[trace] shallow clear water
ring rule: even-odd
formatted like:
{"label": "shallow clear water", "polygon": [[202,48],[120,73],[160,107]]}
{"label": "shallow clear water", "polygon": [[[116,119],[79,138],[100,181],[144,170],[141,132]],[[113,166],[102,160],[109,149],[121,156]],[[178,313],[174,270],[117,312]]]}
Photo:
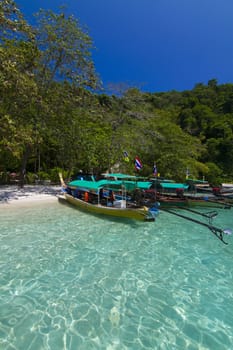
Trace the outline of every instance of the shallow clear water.
{"label": "shallow clear water", "polygon": [[[155,222],[145,223],[104,219],[89,215],[55,202],[24,207],[0,206],[0,350],[29,350],[49,349],[53,350],[102,349],[110,350],[139,349],[195,349],[228,350],[233,348],[233,235],[227,238],[229,245],[224,245],[206,228],[180,218],[161,212]],[[219,210],[214,222],[217,227],[233,228],[232,210]]]}

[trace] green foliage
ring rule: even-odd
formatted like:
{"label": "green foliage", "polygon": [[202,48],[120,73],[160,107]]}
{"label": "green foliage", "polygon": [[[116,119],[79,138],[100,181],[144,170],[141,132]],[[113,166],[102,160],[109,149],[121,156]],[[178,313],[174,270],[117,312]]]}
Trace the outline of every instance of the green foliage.
{"label": "green foliage", "polygon": [[23,36],[27,38],[33,38],[33,33],[30,26],[27,23],[24,19],[22,14],[13,0],[1,0],[0,5],[0,42],[5,39],[14,37],[17,35],[18,37]]}
{"label": "green foliage", "polygon": [[222,182],[223,177],[223,173],[221,169],[215,164],[210,162],[209,161],[206,165],[208,166],[209,171],[207,175],[208,179],[209,182],[214,186],[219,186]]}
{"label": "green foliage", "polygon": [[48,173],[44,171],[40,171],[36,174],[38,175],[38,179],[41,180],[49,180],[50,178],[49,173]]}
{"label": "green foliage", "polygon": [[97,82],[97,77],[95,73],[94,65],[91,56],[91,51],[93,48],[92,41],[88,34],[82,29],[77,19],[72,16],[67,17],[63,12],[56,14],[50,10],[41,10],[37,15],[38,24],[37,27],[37,44],[41,54],[41,68],[39,73],[39,77],[42,82],[49,85],[55,80],[58,81],[62,81],[66,80],[71,82],[78,86],[91,87],[95,87]]}
{"label": "green foliage", "polygon": [[38,176],[35,174],[31,172],[27,172],[26,175],[26,180],[27,184],[31,184],[29,185],[35,184],[37,179],[38,179]]}
{"label": "green foliage", "polygon": [[[233,178],[233,84],[218,85],[216,78],[211,80],[206,85],[202,83],[196,84],[193,90],[180,92],[174,91],[159,93],[143,93],[138,89],[126,84],[116,87],[114,95],[96,94],[92,91],[98,85],[98,76],[95,71],[91,54],[93,47],[92,41],[88,34],[73,16],[68,17],[62,12],[56,14],[51,11],[41,10],[37,17],[37,26],[33,29],[26,22],[13,1],[3,0],[0,4],[0,66],[0,162],[1,166],[0,171],[4,174],[11,170],[29,173],[26,181],[33,182],[35,172],[42,179],[58,182],[58,174],[60,170],[67,179],[75,169],[97,173],[112,169],[133,174],[135,156],[139,156],[143,164],[143,168],[139,175],[150,176],[155,161],[161,176],[183,181],[188,167],[192,177],[200,178],[204,177],[216,185],[223,180]],[[123,158],[124,150],[129,153],[129,162],[125,162]]]}
{"label": "green foliage", "polygon": [[60,183],[59,177],[59,173],[61,173],[66,179],[67,173],[68,172],[65,172],[62,168],[56,167],[57,168],[53,168],[49,170],[49,174],[47,175],[49,175],[48,179],[51,180],[52,183],[56,183],[56,184]]}

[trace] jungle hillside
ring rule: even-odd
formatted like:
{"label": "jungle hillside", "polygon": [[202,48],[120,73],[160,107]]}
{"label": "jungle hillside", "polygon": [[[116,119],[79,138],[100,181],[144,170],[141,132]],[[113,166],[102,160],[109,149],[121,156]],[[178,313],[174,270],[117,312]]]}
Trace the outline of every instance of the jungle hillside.
{"label": "jungle hillside", "polygon": [[11,174],[17,174],[21,187],[25,182],[32,183],[38,178],[58,182],[58,172],[62,171],[67,177],[81,170],[86,173],[100,174],[107,171],[114,171],[135,174],[134,161],[137,155],[143,164],[139,176],[152,176],[154,163],[161,177],[184,181],[187,169],[191,178],[205,179],[214,185],[233,180],[233,83],[219,84],[214,77],[206,83],[197,82],[191,91],[144,92],[136,87],[119,84],[111,94],[104,89],[92,58],[94,44],[86,29],[81,26],[78,19],[67,15],[61,9],[58,13],[42,10],[35,15],[34,25],[28,23],[14,1],[2,0],[0,4],[0,183],[9,183]]}

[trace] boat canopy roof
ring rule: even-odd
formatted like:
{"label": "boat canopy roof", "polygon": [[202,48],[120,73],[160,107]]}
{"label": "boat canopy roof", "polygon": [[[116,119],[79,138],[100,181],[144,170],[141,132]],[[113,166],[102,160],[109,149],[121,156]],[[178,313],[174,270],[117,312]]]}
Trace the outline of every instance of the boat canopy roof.
{"label": "boat canopy roof", "polygon": [[208,184],[208,181],[205,180],[193,179],[190,178],[185,181],[188,182],[186,183],[191,182],[195,184]]}
{"label": "boat canopy roof", "polygon": [[137,180],[138,177],[134,175],[130,175],[119,173],[105,173],[101,175],[104,176],[107,178],[112,178],[124,180],[127,179],[132,179]]}
{"label": "boat canopy roof", "polygon": [[155,178],[150,178],[150,182],[151,181],[154,183],[163,183],[161,182],[169,183],[167,182],[171,183],[174,183],[175,181],[170,179],[166,179],[161,177],[157,177]]}
{"label": "boat canopy roof", "polygon": [[[115,186],[116,182],[117,184],[120,183],[120,187],[122,187],[126,189],[128,191],[132,191],[136,189],[145,190],[150,188],[152,184],[151,182],[147,181],[129,181],[120,180],[116,181],[112,181],[108,183],[110,183],[110,187],[113,188]],[[119,190],[119,187],[118,188]]]}
{"label": "boat canopy roof", "polygon": [[116,190],[116,191],[122,188],[123,188],[128,191],[131,191],[137,188],[142,189],[147,189],[151,187],[152,183],[149,181],[137,181],[133,180],[133,181],[121,179],[122,180],[117,180],[101,179],[103,180],[96,181],[76,180],[72,181],[67,185],[70,187],[76,188],[80,188],[80,190],[97,191],[101,188],[111,188],[112,190]]}
{"label": "boat canopy roof", "polygon": [[69,187],[73,187],[78,188],[85,190],[97,190],[103,187],[107,186],[107,183],[108,185],[110,181],[105,179],[97,181],[77,180],[71,181],[68,185]]}
{"label": "boat canopy roof", "polygon": [[163,182],[161,182],[160,185],[163,189],[179,189],[177,188],[187,189],[189,188],[189,184],[177,183],[167,182],[169,183]]}

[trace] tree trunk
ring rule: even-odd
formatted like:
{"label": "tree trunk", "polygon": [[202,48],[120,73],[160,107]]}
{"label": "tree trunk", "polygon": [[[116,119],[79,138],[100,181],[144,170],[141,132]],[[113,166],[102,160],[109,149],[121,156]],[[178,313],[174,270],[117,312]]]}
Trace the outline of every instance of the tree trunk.
{"label": "tree trunk", "polygon": [[25,146],[25,150],[23,154],[22,163],[20,172],[19,181],[19,187],[22,188],[24,187],[26,172],[26,168],[28,159],[31,151],[31,147],[30,144],[28,144]]}

